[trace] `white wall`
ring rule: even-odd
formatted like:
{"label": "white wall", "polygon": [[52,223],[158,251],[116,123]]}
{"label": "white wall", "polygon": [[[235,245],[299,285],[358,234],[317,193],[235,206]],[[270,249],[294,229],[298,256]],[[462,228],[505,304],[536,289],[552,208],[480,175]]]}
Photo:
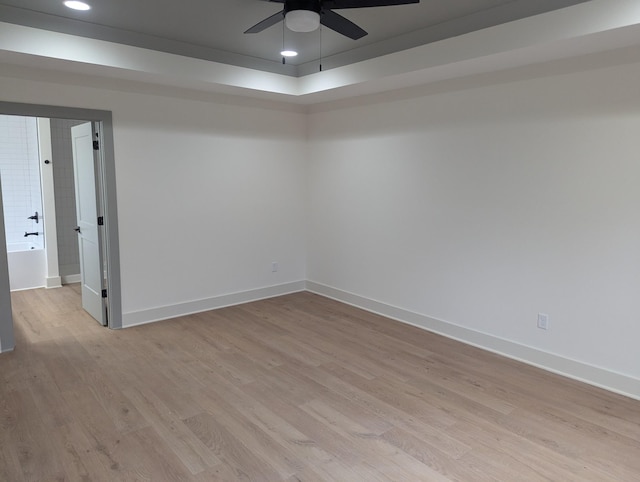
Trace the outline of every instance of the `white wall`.
{"label": "white wall", "polygon": [[[0,77],[1,99],[7,101],[109,110],[113,111],[124,325],[144,322],[177,314],[167,307],[179,305],[182,312],[214,306],[218,297],[248,292],[248,298],[262,294],[261,289],[298,282],[301,287],[305,276],[304,217],[305,127],[303,114],[270,108],[253,107],[246,102],[235,103],[233,98],[214,97],[193,99],[75,86],[33,80]],[[272,274],[271,261],[279,262],[279,271]]]}
{"label": "white wall", "polygon": [[[119,110],[114,111],[114,132],[116,147],[123,299],[127,296],[127,312],[164,304],[169,305],[305,279],[304,215],[305,145],[304,116],[297,114],[258,109],[182,101],[168,98],[151,99],[132,109],[124,117]],[[272,273],[271,262],[278,262],[280,271]]]}
{"label": "white wall", "polygon": [[[640,63],[581,73],[466,88],[451,92],[416,93],[403,99],[397,95],[361,105],[353,100],[314,112],[310,117],[308,286],[320,292],[403,318],[500,351],[544,365],[544,354],[553,354],[546,367],[570,373],[572,360],[580,363],[574,376],[587,379],[599,368],[611,379],[624,374],[625,391],[640,397],[640,217],[640,97],[638,87]],[[535,327],[538,311],[551,315],[548,332]],[[586,366],[595,369],[576,373]]]}

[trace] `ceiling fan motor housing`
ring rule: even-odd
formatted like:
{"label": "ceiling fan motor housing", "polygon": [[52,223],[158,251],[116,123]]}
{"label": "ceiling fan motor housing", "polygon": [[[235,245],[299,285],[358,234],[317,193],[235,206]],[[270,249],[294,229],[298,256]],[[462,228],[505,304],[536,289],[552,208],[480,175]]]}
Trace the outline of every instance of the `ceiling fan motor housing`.
{"label": "ceiling fan motor housing", "polygon": [[321,0],[288,0],[284,2],[284,9],[285,15],[291,11],[302,10],[311,11],[320,14],[321,12]]}

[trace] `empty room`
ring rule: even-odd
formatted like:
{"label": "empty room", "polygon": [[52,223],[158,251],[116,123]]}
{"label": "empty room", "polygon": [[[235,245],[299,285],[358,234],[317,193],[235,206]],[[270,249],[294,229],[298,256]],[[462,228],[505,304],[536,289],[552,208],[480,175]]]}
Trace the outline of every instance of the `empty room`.
{"label": "empty room", "polygon": [[0,0],[0,427],[0,480],[185,481],[445,481],[518,480],[635,481],[640,479],[640,188],[640,4],[634,0],[361,0],[227,0],[182,2]]}

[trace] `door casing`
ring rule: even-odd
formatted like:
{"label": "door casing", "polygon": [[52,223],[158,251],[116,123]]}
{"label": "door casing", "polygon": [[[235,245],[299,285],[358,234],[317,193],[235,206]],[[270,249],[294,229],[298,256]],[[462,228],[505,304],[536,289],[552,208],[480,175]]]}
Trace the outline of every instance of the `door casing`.
{"label": "door casing", "polygon": [[[5,102],[0,100],[0,114],[67,119],[77,119],[101,123],[103,145],[98,167],[99,171],[96,175],[102,184],[104,228],[104,251],[106,259],[107,281],[107,307],[109,315],[109,329],[122,329],[121,285],[116,190],[115,164],[112,113],[108,111],[58,106]],[[7,271],[6,267],[0,266],[0,276]]]}

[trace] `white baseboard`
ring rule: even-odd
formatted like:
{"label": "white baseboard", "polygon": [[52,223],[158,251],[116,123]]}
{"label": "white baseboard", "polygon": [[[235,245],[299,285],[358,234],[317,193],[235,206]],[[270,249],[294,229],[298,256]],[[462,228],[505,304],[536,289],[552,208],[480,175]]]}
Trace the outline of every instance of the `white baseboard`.
{"label": "white baseboard", "polygon": [[6,347],[0,346],[0,354],[4,353],[8,353],[14,351],[15,347],[15,346],[10,347]]}
{"label": "white baseboard", "polygon": [[54,288],[58,288],[62,286],[62,279],[59,275],[55,277],[49,277],[45,278],[45,288],[49,289]]}
{"label": "white baseboard", "polygon": [[41,285],[37,286],[31,286],[14,289],[11,289],[10,292],[16,292],[33,290],[42,288],[46,287],[44,285]]}
{"label": "white baseboard", "polygon": [[211,298],[182,303],[133,312],[123,313],[123,320],[122,327],[126,328],[158,321],[235,305],[288,294],[305,290],[305,281],[297,281],[289,283],[241,292],[223,295]]}
{"label": "white baseboard", "polygon": [[81,282],[81,274],[75,274],[71,275],[65,275],[61,277],[61,281],[63,285],[66,284],[70,284],[77,283]]}
{"label": "white baseboard", "polygon": [[411,325],[421,328],[506,357],[570,378],[632,398],[640,400],[640,380],[596,366],[577,361],[521,344],[403,309],[311,281],[306,281],[306,287],[308,291]]}

